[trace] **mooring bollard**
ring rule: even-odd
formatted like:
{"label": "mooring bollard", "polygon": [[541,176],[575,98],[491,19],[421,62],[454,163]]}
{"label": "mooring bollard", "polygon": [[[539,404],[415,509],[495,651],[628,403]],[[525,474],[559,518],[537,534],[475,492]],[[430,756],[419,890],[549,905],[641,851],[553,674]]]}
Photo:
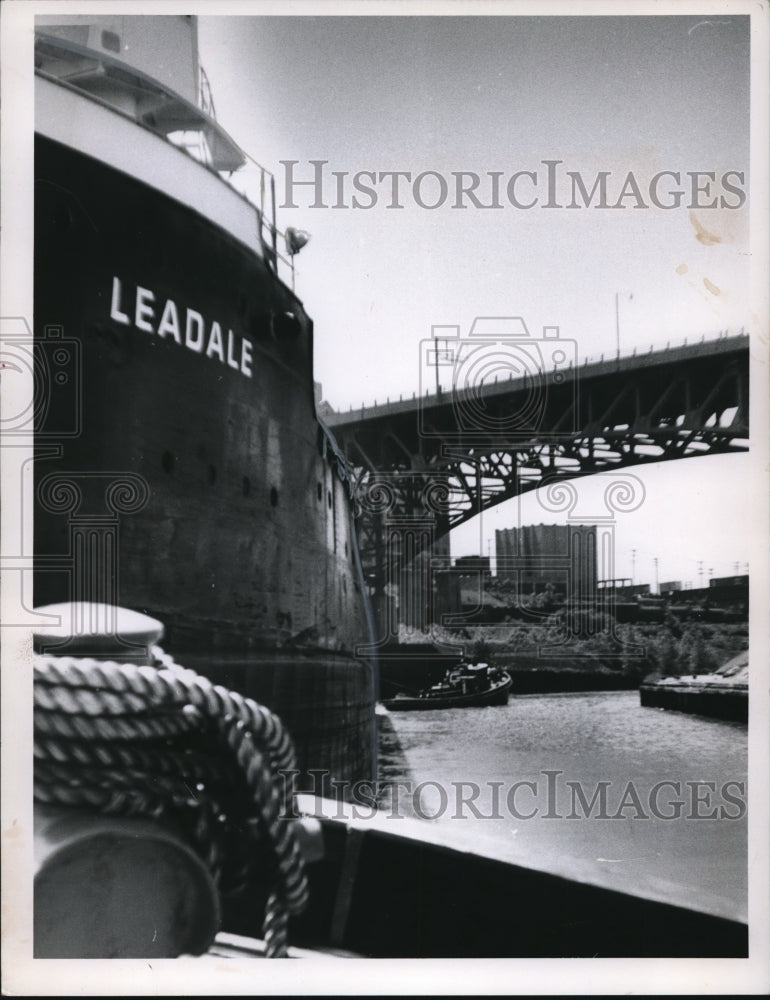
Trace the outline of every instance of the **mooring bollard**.
{"label": "mooring bollard", "polygon": [[[76,603],[38,607],[37,613],[53,622],[38,629],[33,637],[38,669],[43,661],[59,663],[64,678],[71,674],[72,685],[36,684],[35,714],[36,798],[34,810],[34,954],[36,958],[157,958],[206,952],[220,926],[219,896],[210,871],[169,821],[105,814],[105,808],[88,807],[88,797],[100,788],[97,774],[90,783],[88,766],[98,767],[104,747],[87,738],[88,728],[99,717],[97,701],[84,712],[76,699],[83,694],[73,676],[109,661],[130,664],[129,670],[152,663],[151,649],[163,634],[163,624],[146,615],[111,605]],[[100,718],[108,723],[128,718],[134,706],[127,700],[123,717],[118,704]],[[116,769],[114,790],[108,793],[118,798],[123,793],[120,769]],[[75,769],[85,764],[81,777]]]}

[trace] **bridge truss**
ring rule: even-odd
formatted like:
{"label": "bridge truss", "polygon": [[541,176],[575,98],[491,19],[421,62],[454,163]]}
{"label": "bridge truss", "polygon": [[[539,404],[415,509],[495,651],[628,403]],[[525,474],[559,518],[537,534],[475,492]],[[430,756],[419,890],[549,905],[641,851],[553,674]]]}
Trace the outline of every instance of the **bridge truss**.
{"label": "bridge truss", "polygon": [[452,529],[501,502],[534,490],[557,499],[565,481],[664,461],[748,450],[749,428],[749,336],[737,336],[612,360],[546,369],[537,365],[510,366],[510,378],[485,378],[474,384],[461,376],[468,357],[456,356],[452,388],[415,398],[324,417],[353,472],[362,563],[373,594],[381,594],[388,581],[403,580],[403,568]]}

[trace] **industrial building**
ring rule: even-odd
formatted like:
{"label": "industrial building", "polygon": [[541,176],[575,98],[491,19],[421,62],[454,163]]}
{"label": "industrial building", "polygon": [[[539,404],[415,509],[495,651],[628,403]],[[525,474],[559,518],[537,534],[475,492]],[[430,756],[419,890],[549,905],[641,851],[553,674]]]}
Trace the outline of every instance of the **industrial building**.
{"label": "industrial building", "polygon": [[550,587],[556,593],[568,596],[573,600],[590,599],[597,591],[597,550],[598,538],[596,525],[549,525],[539,524],[495,531],[497,581],[511,584],[519,594],[538,593]]}

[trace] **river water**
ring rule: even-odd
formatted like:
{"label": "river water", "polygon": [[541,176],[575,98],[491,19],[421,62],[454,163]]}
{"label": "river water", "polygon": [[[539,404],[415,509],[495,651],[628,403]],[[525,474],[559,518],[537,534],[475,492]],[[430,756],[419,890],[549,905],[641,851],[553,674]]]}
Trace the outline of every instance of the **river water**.
{"label": "river water", "polygon": [[639,693],[622,691],[515,696],[506,707],[390,713],[381,719],[380,778],[406,783],[396,792],[391,784],[388,809],[413,813],[471,840],[483,852],[529,866],[738,919],[747,920],[747,729],[746,725],[639,706]]}

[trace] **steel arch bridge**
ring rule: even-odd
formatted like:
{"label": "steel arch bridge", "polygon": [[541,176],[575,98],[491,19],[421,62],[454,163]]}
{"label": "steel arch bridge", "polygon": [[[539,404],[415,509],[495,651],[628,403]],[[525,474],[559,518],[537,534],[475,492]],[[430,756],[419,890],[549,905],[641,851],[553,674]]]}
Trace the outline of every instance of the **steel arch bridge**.
{"label": "steel arch bridge", "polygon": [[[509,498],[571,479],[664,461],[749,450],[749,335],[740,335],[579,365],[565,361],[568,351],[554,351],[555,341],[540,340],[535,351],[528,340],[507,341],[507,354],[478,337],[443,346],[433,342],[434,359],[450,371],[452,388],[339,413],[328,410],[320,416],[333,433],[353,478],[362,562],[374,593],[403,565],[455,527]],[[484,354],[493,360],[484,366]]]}

